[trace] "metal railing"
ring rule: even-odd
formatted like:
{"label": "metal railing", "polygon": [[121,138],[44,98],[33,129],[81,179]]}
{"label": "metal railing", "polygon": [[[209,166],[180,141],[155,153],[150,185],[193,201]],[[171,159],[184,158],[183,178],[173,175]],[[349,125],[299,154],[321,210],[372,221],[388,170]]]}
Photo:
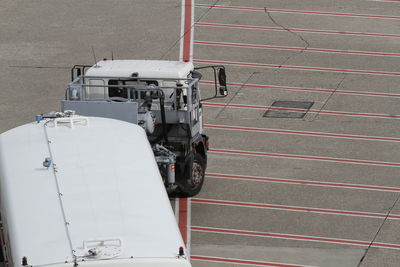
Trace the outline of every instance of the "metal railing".
{"label": "metal railing", "polygon": [[[200,99],[200,92],[198,89],[198,78],[188,78],[184,79],[180,78],[165,78],[153,77],[149,78],[129,77],[101,76],[85,76],[83,75],[78,77],[68,85],[66,92],[66,100],[83,101],[113,101],[113,97],[109,97],[109,88],[116,88],[127,89],[127,98],[116,99],[120,102],[127,102],[132,101],[136,102],[144,101],[137,92],[158,92],[163,99],[163,101],[169,106],[178,109],[182,105],[186,106],[185,110],[191,111],[199,105]],[[93,99],[88,92],[90,88],[104,88],[104,97],[97,98]],[[120,85],[108,84],[110,80],[114,81],[131,82],[136,82],[138,85]],[[161,85],[165,82],[175,82],[177,86],[167,86]],[[92,81],[101,81],[105,84],[91,84]],[[156,81],[159,85],[151,84]],[[148,82],[148,85],[139,84]],[[156,104],[158,99],[154,99]],[[164,94],[168,92],[169,96]]]}

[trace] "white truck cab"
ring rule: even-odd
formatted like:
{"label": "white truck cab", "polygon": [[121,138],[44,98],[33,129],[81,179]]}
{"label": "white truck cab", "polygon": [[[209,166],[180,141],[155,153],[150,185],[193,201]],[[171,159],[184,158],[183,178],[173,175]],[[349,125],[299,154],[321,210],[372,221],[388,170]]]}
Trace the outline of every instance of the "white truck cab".
{"label": "white truck cab", "polygon": [[199,193],[203,184],[207,164],[208,136],[203,133],[203,113],[199,83],[202,76],[198,70],[209,68],[213,70],[215,81],[215,97],[223,97],[227,95],[225,68],[221,66],[212,66],[197,68],[190,62],[154,60],[108,60],[104,59],[92,66],[76,65],[71,70],[71,81],[66,91],[66,98],[62,103],[61,111],[74,110],[78,114],[86,116],[104,117],[122,120],[139,125],[144,128],[150,142],[168,194],[172,197],[192,197]]}
{"label": "white truck cab", "polygon": [[[164,78],[171,79],[180,78],[184,80],[191,77],[191,74],[194,69],[194,65],[190,62],[151,60],[108,60],[104,59],[93,66],[86,71],[85,76],[88,76],[87,81],[88,85],[95,85],[100,87],[88,86],[85,92],[87,99],[105,99],[115,97],[123,97],[128,98],[129,90],[116,87],[109,87],[106,85],[139,85],[138,81],[133,79],[129,80],[122,78],[131,77],[129,78],[142,77],[146,78],[159,77],[158,79],[144,81],[140,84],[145,85],[153,84],[162,87],[176,87],[178,80],[167,80]],[[173,90],[165,88],[162,90],[172,92]]]}
{"label": "white truck cab", "polygon": [[29,123],[0,134],[0,210],[2,221],[0,239],[6,266],[48,266],[54,267],[91,266],[140,267],[190,267],[185,246],[183,242],[150,144],[143,128],[135,124],[115,119],[77,116],[70,112],[52,114],[45,116],[37,116],[37,122]]}

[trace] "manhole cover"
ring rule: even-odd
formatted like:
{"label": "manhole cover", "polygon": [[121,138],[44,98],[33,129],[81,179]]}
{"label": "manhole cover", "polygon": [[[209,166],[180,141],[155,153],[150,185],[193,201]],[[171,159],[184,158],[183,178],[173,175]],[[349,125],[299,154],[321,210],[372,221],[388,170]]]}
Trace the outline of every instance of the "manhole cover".
{"label": "manhole cover", "polygon": [[[304,117],[307,112],[311,107],[314,103],[315,102],[305,101],[275,101],[268,110],[264,113],[263,117],[270,118],[293,118],[300,119]],[[296,109],[300,109],[301,110],[296,110]]]}

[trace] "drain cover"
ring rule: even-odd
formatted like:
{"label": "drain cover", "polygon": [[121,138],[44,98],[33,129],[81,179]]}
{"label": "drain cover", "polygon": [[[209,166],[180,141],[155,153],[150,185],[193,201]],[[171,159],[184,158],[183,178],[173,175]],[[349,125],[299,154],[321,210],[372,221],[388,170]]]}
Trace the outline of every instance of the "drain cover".
{"label": "drain cover", "polygon": [[[270,118],[294,118],[299,119],[303,118],[314,103],[315,102],[305,101],[275,101],[268,110],[264,113],[263,117]],[[302,109],[298,111],[294,110],[290,110],[292,109]],[[281,108],[283,109],[278,109]]]}

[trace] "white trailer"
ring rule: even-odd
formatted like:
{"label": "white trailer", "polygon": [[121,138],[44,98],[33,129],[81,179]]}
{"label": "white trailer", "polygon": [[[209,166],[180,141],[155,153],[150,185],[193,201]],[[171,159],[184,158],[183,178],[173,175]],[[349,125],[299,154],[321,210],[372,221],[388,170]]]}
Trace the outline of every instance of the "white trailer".
{"label": "white trailer", "polygon": [[126,267],[130,266],[179,267],[190,267],[185,248],[151,147],[145,132],[140,126],[119,120],[105,118],[83,117],[58,113],[54,118],[37,118],[38,122],[30,123],[8,131],[0,135],[0,209],[3,226],[0,237],[5,259],[5,266],[111,266]]}

